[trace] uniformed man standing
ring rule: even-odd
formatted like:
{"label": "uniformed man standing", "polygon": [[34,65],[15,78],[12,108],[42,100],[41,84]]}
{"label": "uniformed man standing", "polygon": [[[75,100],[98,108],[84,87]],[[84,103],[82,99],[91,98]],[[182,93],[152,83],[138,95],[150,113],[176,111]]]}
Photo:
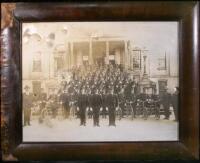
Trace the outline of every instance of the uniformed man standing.
{"label": "uniformed man standing", "polygon": [[105,89],[101,95],[102,101],[102,118],[105,118],[105,120],[107,115],[107,111],[106,108],[107,110],[106,101],[106,92]]}
{"label": "uniformed man standing", "polygon": [[99,122],[100,108],[102,104],[102,100],[100,95],[98,91],[98,89],[96,89],[96,90],[92,97],[91,98],[91,103],[93,111],[93,116],[94,126],[98,126],[99,128]]}
{"label": "uniformed man standing", "polygon": [[80,92],[78,96],[78,100],[77,105],[79,108],[80,123],[81,127],[83,124],[85,127],[86,123],[86,109],[88,106],[88,95],[87,97],[84,87]]}
{"label": "uniformed man standing", "polygon": [[24,87],[25,91],[23,95],[23,103],[24,117],[24,126],[29,125],[30,125],[31,110],[32,104],[32,99],[31,95],[29,91],[29,87],[27,86]]}
{"label": "uniformed man standing", "polygon": [[113,90],[111,89],[109,94],[107,95],[106,99],[106,103],[108,107],[109,119],[109,126],[116,126],[115,121],[115,111],[117,104],[117,99],[116,95],[113,94]]}
{"label": "uniformed man standing", "polygon": [[167,91],[167,88],[164,89],[166,90],[162,93],[161,98],[161,104],[163,105],[165,118],[166,119],[168,120],[170,115],[170,109],[169,111],[170,103],[170,95]]}
{"label": "uniformed man standing", "polygon": [[119,94],[118,95],[118,104],[121,110],[121,112],[120,119],[124,117],[125,113],[125,103],[124,90],[122,87],[121,90]]}
{"label": "uniformed man standing", "polygon": [[91,90],[88,90],[88,117],[90,120],[93,116],[92,103],[91,105],[92,97],[93,95]]}

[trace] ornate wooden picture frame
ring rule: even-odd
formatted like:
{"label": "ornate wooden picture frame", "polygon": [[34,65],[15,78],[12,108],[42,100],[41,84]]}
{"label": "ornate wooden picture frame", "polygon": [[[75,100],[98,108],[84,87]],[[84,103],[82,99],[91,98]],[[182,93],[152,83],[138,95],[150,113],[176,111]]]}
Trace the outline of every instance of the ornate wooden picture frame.
{"label": "ornate wooden picture frame", "polygon": [[[2,123],[1,127],[2,133],[3,153],[6,159],[13,159],[12,155],[19,160],[153,160],[162,160],[166,159],[181,160],[190,160],[199,159],[199,61],[199,30],[198,20],[199,2],[145,2],[112,2],[102,3],[98,2],[90,3],[34,3],[17,3],[13,10],[11,17],[13,20],[11,27],[4,27],[2,30],[2,66],[1,103]],[[74,21],[179,21],[179,47],[180,51],[179,58],[180,91],[179,110],[180,119],[179,134],[179,141],[155,142],[112,142],[68,143],[64,142],[50,143],[24,143],[22,140],[22,67],[21,63],[22,53],[22,28],[22,23],[27,22],[58,22],[61,21],[69,22]]]}

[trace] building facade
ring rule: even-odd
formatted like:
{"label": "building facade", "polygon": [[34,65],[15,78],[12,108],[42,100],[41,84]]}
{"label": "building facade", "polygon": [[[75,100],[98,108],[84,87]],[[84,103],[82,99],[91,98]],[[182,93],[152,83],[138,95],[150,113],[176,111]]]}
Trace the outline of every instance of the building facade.
{"label": "building facade", "polygon": [[[134,42],[122,37],[91,37],[67,39],[62,37],[62,35],[55,36],[53,33],[48,40],[44,40],[41,36],[36,34],[30,37],[28,42],[24,43],[22,48],[23,58],[22,56],[23,76],[23,87],[29,86],[31,91],[36,94],[42,91],[47,93],[48,95],[56,91],[59,87],[59,81],[61,81],[63,76],[67,81],[70,74],[70,70],[75,67],[91,65],[117,64],[122,66],[130,75],[130,77],[134,77],[138,82],[141,82],[145,74],[146,77],[155,84],[157,94],[163,91],[167,86],[170,92],[172,92],[174,87],[178,86],[178,74],[171,74],[171,67],[175,65],[170,65],[170,56],[166,54],[161,58],[153,58],[148,54],[148,50],[145,49],[135,48]],[[62,41],[58,39],[63,38]]]}

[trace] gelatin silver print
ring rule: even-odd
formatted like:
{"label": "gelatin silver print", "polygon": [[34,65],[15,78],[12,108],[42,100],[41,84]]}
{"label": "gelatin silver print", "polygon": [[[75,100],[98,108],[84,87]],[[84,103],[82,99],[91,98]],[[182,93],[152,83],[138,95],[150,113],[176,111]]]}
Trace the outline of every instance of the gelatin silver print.
{"label": "gelatin silver print", "polygon": [[22,23],[22,95],[23,113],[22,117],[23,127],[23,142],[104,142],[131,141],[135,142],[140,141],[175,141],[179,140],[179,122],[178,113],[179,109],[178,105],[179,89],[179,60],[178,37],[178,22],[163,22],[56,22]]}

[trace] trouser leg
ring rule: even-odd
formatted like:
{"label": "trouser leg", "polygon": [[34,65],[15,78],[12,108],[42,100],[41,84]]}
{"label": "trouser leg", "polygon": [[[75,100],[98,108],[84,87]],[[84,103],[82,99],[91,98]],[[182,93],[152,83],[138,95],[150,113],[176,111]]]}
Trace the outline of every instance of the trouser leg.
{"label": "trouser leg", "polygon": [[25,126],[27,122],[27,117],[26,113],[27,115],[26,110],[24,110],[24,123],[23,121],[24,125]]}
{"label": "trouser leg", "polygon": [[112,124],[115,126],[115,113],[113,113],[113,119],[112,122],[113,120]]}
{"label": "trouser leg", "polygon": [[84,113],[83,116],[83,124],[86,125],[86,113]]}
{"label": "trouser leg", "polygon": [[173,106],[174,113],[175,117],[175,120],[178,121],[178,111],[176,106]]}
{"label": "trouser leg", "polygon": [[30,125],[30,120],[31,112],[30,108],[27,113],[27,124]]}
{"label": "trouser leg", "polygon": [[169,119],[169,106],[168,105],[164,105],[164,109],[165,119]]}
{"label": "trouser leg", "polygon": [[112,123],[112,116],[110,112],[109,114],[109,125],[113,124]]}
{"label": "trouser leg", "polygon": [[94,113],[93,118],[93,125],[96,126],[96,115]]}
{"label": "trouser leg", "polygon": [[97,115],[96,119],[97,117],[97,120],[96,123],[97,121],[96,125],[99,126],[99,115]]}

